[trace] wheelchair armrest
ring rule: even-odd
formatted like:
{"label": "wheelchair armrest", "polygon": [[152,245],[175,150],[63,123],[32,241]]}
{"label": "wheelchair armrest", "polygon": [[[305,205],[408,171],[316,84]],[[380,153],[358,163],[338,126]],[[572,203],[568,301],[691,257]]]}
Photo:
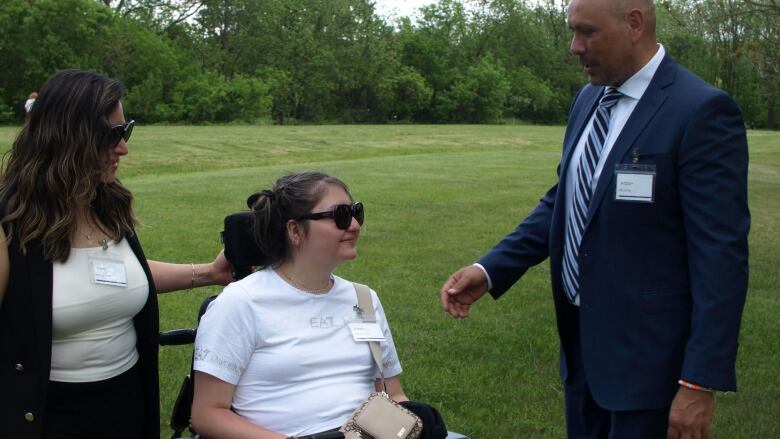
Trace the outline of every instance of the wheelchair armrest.
{"label": "wheelchair armrest", "polygon": [[159,345],[163,346],[170,345],[182,345],[194,343],[197,329],[187,328],[185,329],[177,329],[161,332],[159,335]]}

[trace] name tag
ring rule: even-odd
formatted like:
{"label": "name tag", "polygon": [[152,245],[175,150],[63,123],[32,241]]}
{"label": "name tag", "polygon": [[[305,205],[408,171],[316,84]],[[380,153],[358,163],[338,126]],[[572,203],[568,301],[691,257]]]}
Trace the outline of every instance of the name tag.
{"label": "name tag", "polygon": [[384,335],[379,325],[375,322],[349,322],[348,326],[355,341],[384,341],[385,339]]}
{"label": "name tag", "polygon": [[654,202],[654,190],[656,174],[656,166],[647,164],[617,164],[615,170],[616,181],[615,188],[615,200],[620,201],[641,202],[650,203]]}
{"label": "name tag", "polygon": [[96,284],[127,287],[127,278],[124,260],[118,258],[114,258],[108,255],[91,255],[89,258],[90,276],[92,282]]}

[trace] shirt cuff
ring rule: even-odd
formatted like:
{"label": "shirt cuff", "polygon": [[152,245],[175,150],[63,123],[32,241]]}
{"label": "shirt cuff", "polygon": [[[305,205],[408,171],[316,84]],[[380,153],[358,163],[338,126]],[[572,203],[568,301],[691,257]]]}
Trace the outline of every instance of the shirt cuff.
{"label": "shirt cuff", "polygon": [[492,290],[493,285],[490,277],[488,273],[484,267],[480,264],[478,263],[474,263],[473,265],[481,269],[485,275],[487,281],[488,287],[488,291]]}

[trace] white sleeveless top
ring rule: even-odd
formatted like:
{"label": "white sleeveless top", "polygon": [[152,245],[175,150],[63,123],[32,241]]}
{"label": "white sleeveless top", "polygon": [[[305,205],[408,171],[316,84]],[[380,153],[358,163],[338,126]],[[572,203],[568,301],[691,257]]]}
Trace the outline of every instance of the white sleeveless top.
{"label": "white sleeveless top", "polygon": [[[53,262],[53,298],[51,380],[63,382],[93,382],[115,377],[128,370],[137,362],[136,337],[133,319],[146,303],[149,292],[149,285],[141,265],[127,242],[124,238],[120,243],[110,242],[107,251],[100,248],[72,248],[68,259],[65,263]],[[125,285],[95,284],[90,262],[97,257],[123,263],[127,281]]]}

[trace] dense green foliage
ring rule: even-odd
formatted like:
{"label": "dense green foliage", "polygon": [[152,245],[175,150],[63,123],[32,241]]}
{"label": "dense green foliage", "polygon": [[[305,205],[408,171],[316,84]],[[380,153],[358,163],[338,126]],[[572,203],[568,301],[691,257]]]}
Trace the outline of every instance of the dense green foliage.
{"label": "dense green foliage", "polygon": [[[306,122],[384,123],[393,121],[479,123],[509,118],[546,123],[564,121],[572,96],[586,80],[574,57],[568,53],[570,34],[565,23],[565,2],[561,0],[439,0],[421,9],[415,19],[402,17],[392,22],[378,15],[371,0],[0,0],[0,123],[22,120],[22,102],[54,71],[64,68],[90,69],[120,78],[127,86],[126,112],[138,121],[201,123],[272,119],[275,123]],[[775,0],[665,0],[657,2],[659,38],[670,54],[699,75],[735,96],[751,126],[775,128],[780,104],[780,11]]]}

